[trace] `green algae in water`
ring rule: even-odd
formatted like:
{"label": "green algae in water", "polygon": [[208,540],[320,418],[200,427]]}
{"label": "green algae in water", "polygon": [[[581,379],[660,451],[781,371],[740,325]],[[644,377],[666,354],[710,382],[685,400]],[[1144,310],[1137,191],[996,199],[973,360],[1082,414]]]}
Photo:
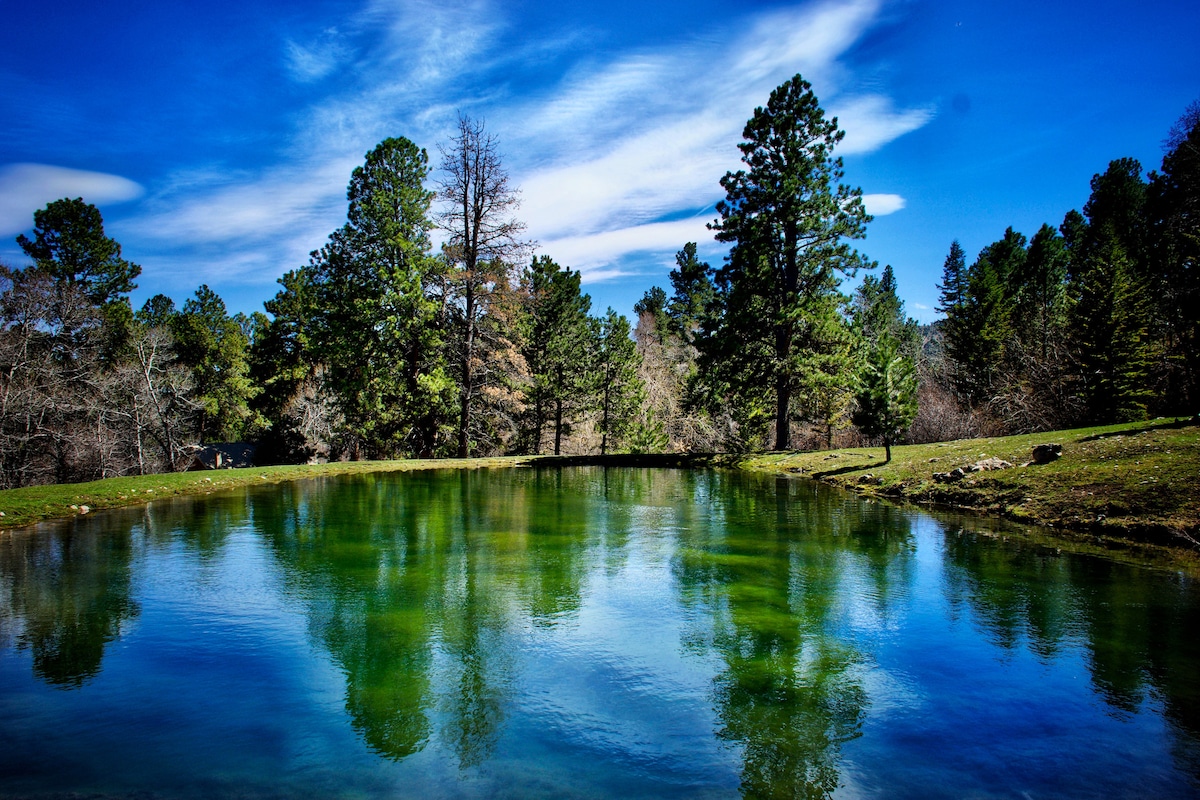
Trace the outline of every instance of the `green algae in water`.
{"label": "green algae in water", "polygon": [[923,513],[862,500],[802,481],[741,473],[572,468],[433,472],[350,476],[169,501],[14,533],[0,543],[0,796],[131,795],[162,797],[456,797],[1193,796],[1200,776],[1200,699],[1197,588],[1187,577],[950,526]]}

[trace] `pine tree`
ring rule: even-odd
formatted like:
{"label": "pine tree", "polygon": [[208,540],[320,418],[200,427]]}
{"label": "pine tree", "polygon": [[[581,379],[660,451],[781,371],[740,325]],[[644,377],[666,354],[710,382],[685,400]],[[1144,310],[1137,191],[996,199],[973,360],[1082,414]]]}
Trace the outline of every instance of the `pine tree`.
{"label": "pine tree", "polygon": [[1025,271],[1015,310],[1018,333],[1026,344],[1026,354],[1038,354],[1044,362],[1048,357],[1051,344],[1059,338],[1065,321],[1066,285],[1069,257],[1065,239],[1049,225],[1043,224],[1031,240],[1025,261]]}
{"label": "pine tree", "polygon": [[900,342],[902,351],[915,360],[920,346],[920,337],[917,322],[904,314],[903,302],[899,297],[893,267],[886,265],[879,278],[867,274],[855,293],[852,309],[855,328],[863,341],[876,341],[886,334]]}
{"label": "pine tree", "polygon": [[857,407],[853,416],[854,424],[868,437],[882,439],[885,449],[886,461],[891,461],[891,445],[902,438],[916,416],[918,408],[917,400],[918,384],[915,363],[902,352],[900,342],[890,335],[885,335],[869,345],[856,393]]}
{"label": "pine tree", "polygon": [[1154,277],[1152,290],[1156,299],[1156,329],[1164,344],[1165,379],[1161,398],[1166,401],[1164,411],[1194,414],[1200,405],[1200,105],[1200,101],[1192,104],[1170,132],[1160,172],[1151,174],[1147,198],[1147,215],[1151,233],[1151,271]]}
{"label": "pine tree", "polygon": [[248,357],[249,341],[238,316],[230,317],[222,299],[206,285],[201,285],[179,312],[170,318],[176,360],[191,370],[193,384],[192,397],[202,408],[197,433],[201,442],[235,441],[255,432],[262,422],[250,409],[249,402],[260,390],[250,381]]}
{"label": "pine tree", "polygon": [[1145,215],[1146,183],[1142,180],[1140,163],[1127,157],[1110,162],[1106,171],[1091,178],[1092,193],[1084,207],[1083,218],[1070,217],[1069,332],[1076,367],[1076,390],[1085,405],[1088,421],[1095,423],[1144,418],[1153,395],[1151,371],[1156,345],[1150,334],[1150,292],[1144,260],[1147,249]]}
{"label": "pine tree", "polygon": [[856,376],[852,422],[869,438],[882,438],[889,462],[891,444],[903,438],[916,416],[918,408],[917,394],[918,386],[916,363],[920,342],[916,321],[906,316],[891,265],[885,267],[879,279],[867,275],[856,293],[853,305],[853,323],[860,344],[861,368]]}
{"label": "pine tree", "polygon": [[20,234],[16,240],[26,255],[33,259],[35,266],[57,281],[78,285],[90,302],[100,308],[137,288],[134,281],[141,272],[141,267],[122,258],[120,244],[105,235],[102,217],[98,209],[81,198],[64,199],[50,203],[43,209],[34,212],[34,240]]}
{"label": "pine tree", "polygon": [[726,265],[718,272],[716,307],[719,319],[713,334],[702,338],[709,350],[703,362],[712,369],[707,383],[744,411],[742,423],[753,431],[763,419],[752,397],[770,390],[774,407],[775,448],[788,449],[794,400],[804,381],[828,370],[811,362],[819,355],[807,347],[822,340],[832,324],[827,315],[838,311],[827,299],[836,294],[841,274],[850,274],[867,263],[847,242],[864,236],[869,217],[861,201],[861,191],[842,184],[843,162],[831,153],[844,136],[835,119],[827,119],[808,83],[799,74],[773,91],[765,108],[758,108],[745,127],[740,148],[746,169],[726,174],[721,182],[727,197],[716,206],[722,219],[712,225],[718,240],[733,245]]}
{"label": "pine tree", "polygon": [[305,291],[311,293],[311,344],[344,418],[345,445],[355,457],[380,458],[435,454],[445,440],[444,423],[455,387],[446,367],[443,334],[438,324],[441,262],[431,256],[429,208],[434,194],[424,188],[428,161],[426,153],[406,138],[386,139],[366,155],[365,164],[355,169],[348,189],[348,221],[320,251],[314,253],[303,282]]}
{"label": "pine tree", "polygon": [[1115,233],[1108,236],[1093,234],[1087,261],[1072,286],[1075,297],[1071,320],[1072,341],[1078,366],[1078,392],[1084,402],[1090,423],[1103,423],[1144,418],[1152,393],[1149,383],[1150,343],[1148,336],[1148,299],[1146,289]]}
{"label": "pine tree", "polygon": [[648,325],[652,326],[657,339],[660,344],[665,344],[668,336],[670,335],[671,327],[667,313],[667,296],[665,290],[657,286],[652,286],[634,306],[634,314],[641,320],[646,320]]}
{"label": "pine tree", "polygon": [[594,365],[597,380],[600,419],[598,425],[601,436],[601,455],[628,445],[641,421],[640,412],[645,400],[645,389],[638,375],[640,360],[628,320],[610,307],[605,316],[598,321],[597,349]]}
{"label": "pine tree", "polygon": [[966,269],[965,254],[958,241],[954,240],[951,244],[949,252],[944,262],[941,282],[937,286],[939,293],[939,303],[936,310],[949,316],[958,308],[965,299],[966,289]]}
{"label": "pine tree", "polygon": [[697,243],[689,242],[676,255],[676,268],[668,275],[674,293],[666,304],[670,330],[685,348],[693,346],[697,330],[712,303],[715,291],[710,275],[711,267],[697,258]]}
{"label": "pine tree", "polygon": [[593,339],[589,324],[590,297],[581,293],[581,273],[559,265],[546,255],[535,257],[525,275],[528,297],[527,306],[529,334],[523,350],[533,383],[529,392],[527,433],[529,452],[540,453],[545,425],[550,424],[553,431],[553,454],[561,454],[563,438],[569,434],[573,423],[593,391],[594,373],[590,359],[593,348]]}

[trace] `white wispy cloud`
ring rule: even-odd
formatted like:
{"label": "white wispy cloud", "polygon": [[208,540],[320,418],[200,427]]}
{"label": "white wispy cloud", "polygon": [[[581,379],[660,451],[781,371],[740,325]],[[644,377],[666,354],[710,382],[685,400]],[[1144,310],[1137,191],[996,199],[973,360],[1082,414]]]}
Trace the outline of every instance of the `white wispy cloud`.
{"label": "white wispy cloud", "polygon": [[[840,152],[869,153],[930,120],[928,109],[898,109],[886,95],[846,91],[845,69],[838,61],[876,20],[881,0],[832,0],[757,16],[736,25],[713,26],[704,40],[690,39],[610,55],[581,54],[558,76],[519,98],[510,97],[501,72],[529,47],[565,58],[574,33],[565,31],[561,48],[554,42],[523,43],[500,5],[480,1],[370,0],[359,14],[314,42],[283,41],[280,56],[294,80],[328,89],[297,121],[294,135],[280,146],[279,162],[249,175],[185,174],[156,189],[142,218],[127,225],[183,274],[219,272],[229,280],[265,281],[301,264],[345,218],[345,186],[364,153],[386,136],[404,135],[429,148],[432,168],[440,161],[435,143],[447,140],[457,112],[483,118],[500,139],[506,162],[523,196],[522,215],[541,251],[582,272],[589,283],[628,275],[623,258],[654,253],[666,260],[687,241],[711,239],[704,227],[721,192],[717,179],[739,165],[737,146],[745,120],[779,83],[800,71],[848,132]],[[905,206],[899,195],[871,194],[866,199],[873,214],[894,213]],[[353,59],[352,79],[319,82]]]}
{"label": "white wispy cloud", "polygon": [[830,114],[837,117],[839,126],[846,134],[838,149],[839,154],[847,155],[874,151],[891,141],[923,126],[933,118],[933,111],[929,107],[900,111],[894,110],[891,99],[877,95],[870,95],[838,99],[830,108]]}
{"label": "white wispy cloud", "polygon": [[631,272],[621,267],[619,259],[633,253],[661,253],[668,249],[674,254],[688,241],[697,241],[710,237],[706,228],[707,218],[690,218],[683,220],[649,223],[623,228],[616,228],[591,234],[539,242],[539,250],[550,255],[559,263],[573,266],[583,273],[585,280],[593,283],[627,276]]}
{"label": "white wispy cloud", "polygon": [[6,236],[30,229],[33,223],[33,212],[58,199],[82,197],[85,201],[97,206],[134,200],[145,192],[141,185],[124,177],[104,173],[72,169],[44,164],[19,163],[0,166],[0,236]]}
{"label": "white wispy cloud", "polygon": [[[722,195],[717,181],[727,170],[739,168],[737,145],[744,122],[778,84],[799,71],[813,84],[818,96],[834,98],[831,107],[847,134],[838,153],[868,153],[927,123],[933,114],[927,109],[896,110],[890,98],[878,95],[841,96],[838,60],[872,23],[880,5],[872,0],[824,3],[760,16],[746,31],[707,49],[689,45],[652,52],[641,52],[569,77],[558,94],[510,108],[503,123],[518,134],[518,151],[528,151],[537,143],[555,155],[529,165],[519,176],[525,199],[523,210],[531,231],[557,259],[582,271],[589,282],[623,274],[618,261],[628,254],[649,251],[673,254],[685,241],[712,238],[703,227],[651,223],[684,210],[712,206]],[[899,195],[870,194],[865,199],[874,215],[891,214],[905,207]],[[692,239],[678,237],[686,229]]]}
{"label": "white wispy cloud", "polygon": [[[484,17],[476,21],[482,28],[473,34],[466,8],[447,8],[434,3],[372,1],[349,25],[336,44],[344,50],[325,54],[330,58],[348,58],[350,46],[343,37],[382,33],[387,45],[355,56],[356,79],[352,87],[326,94],[299,117],[293,138],[281,144],[279,161],[253,173],[229,174],[218,168],[197,168],[169,177],[146,203],[146,214],[127,222],[123,229],[141,240],[145,263],[171,263],[174,267],[161,283],[174,289],[185,289],[207,279],[246,284],[269,283],[285,271],[305,264],[310,251],[321,246],[329,234],[346,220],[346,188],[352,171],[375,144],[399,131],[413,138],[454,118],[454,108],[444,108],[443,118],[430,118],[428,98],[438,96],[469,60],[473,42],[484,43],[492,26]],[[337,64],[305,60],[294,41],[284,43],[284,59],[296,80]],[[311,56],[316,44],[302,48]]]}
{"label": "white wispy cloud", "polygon": [[868,213],[874,216],[885,216],[901,210],[906,207],[906,201],[902,196],[895,194],[886,194],[877,193],[873,194],[863,194],[862,199]]}
{"label": "white wispy cloud", "polygon": [[353,52],[336,28],[329,28],[317,40],[309,43],[303,43],[288,39],[285,44],[285,63],[294,80],[304,83],[316,81],[328,76],[346,62]]}

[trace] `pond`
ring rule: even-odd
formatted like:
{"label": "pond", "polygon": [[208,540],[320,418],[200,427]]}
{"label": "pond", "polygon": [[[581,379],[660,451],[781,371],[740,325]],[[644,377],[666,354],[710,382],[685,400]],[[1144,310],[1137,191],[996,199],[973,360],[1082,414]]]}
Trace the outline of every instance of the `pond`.
{"label": "pond", "polygon": [[10,533],[0,540],[0,795],[28,797],[800,797],[1182,797],[1200,794],[1200,596],[1191,578],[1041,545],[1000,524],[943,517],[856,498],[803,480],[734,472],[583,467],[390,473],[308,481],[171,501]]}

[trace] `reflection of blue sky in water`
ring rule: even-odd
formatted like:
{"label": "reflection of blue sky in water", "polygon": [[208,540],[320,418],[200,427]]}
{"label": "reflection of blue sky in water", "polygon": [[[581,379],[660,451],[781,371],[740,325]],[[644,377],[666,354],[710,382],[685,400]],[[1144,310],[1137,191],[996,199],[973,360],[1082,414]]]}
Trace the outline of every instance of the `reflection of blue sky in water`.
{"label": "reflection of blue sky in water", "polygon": [[0,793],[149,791],[197,798],[259,792],[269,796],[730,796],[851,794],[901,796],[1140,794],[1187,796],[1197,777],[1196,593],[1184,578],[956,529],[929,516],[826,491],[805,482],[727,473],[571,469],[417,473],[316,481],[154,505],[14,534],[0,544]]}

